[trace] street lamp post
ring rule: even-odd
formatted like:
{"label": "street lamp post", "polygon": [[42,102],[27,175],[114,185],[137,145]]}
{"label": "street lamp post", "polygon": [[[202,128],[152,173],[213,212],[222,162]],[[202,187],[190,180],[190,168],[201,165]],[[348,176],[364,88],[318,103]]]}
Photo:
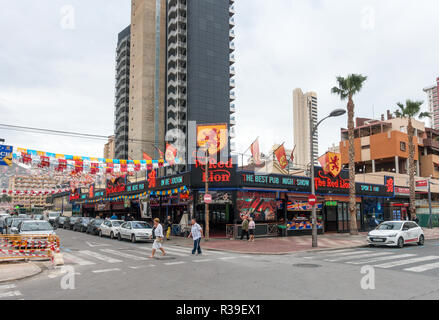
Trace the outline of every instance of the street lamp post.
{"label": "street lamp post", "polygon": [[[314,144],[313,137],[319,125],[325,120],[331,117],[337,117],[342,115],[346,113],[346,110],[342,109],[336,109],[332,111],[329,115],[321,120],[314,126],[312,114],[312,104],[311,97],[308,97],[309,114],[310,122],[310,162],[311,188],[311,192],[315,197],[315,191],[314,168]],[[312,247],[318,247],[317,236],[317,224],[316,203],[312,207]]]}

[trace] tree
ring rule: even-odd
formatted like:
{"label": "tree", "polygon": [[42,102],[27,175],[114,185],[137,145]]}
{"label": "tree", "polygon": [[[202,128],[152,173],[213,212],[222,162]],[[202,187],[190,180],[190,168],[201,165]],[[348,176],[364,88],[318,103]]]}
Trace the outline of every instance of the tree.
{"label": "tree", "polygon": [[355,178],[355,159],[354,136],[354,106],[353,96],[360,92],[367,77],[360,74],[349,74],[346,78],[339,76],[336,79],[338,83],[338,87],[333,87],[331,91],[334,94],[338,95],[342,101],[348,100],[347,106],[348,118],[348,131],[349,149],[348,153],[349,159],[349,178],[350,182],[349,191],[349,204],[350,226],[350,235],[358,234],[356,214],[357,210],[356,205]]}
{"label": "tree", "polygon": [[0,202],[4,202],[8,203],[11,202],[12,199],[9,195],[3,194],[1,198],[0,197]]}
{"label": "tree", "polygon": [[414,128],[412,124],[412,118],[416,117],[420,118],[431,117],[430,113],[426,112],[420,112],[423,101],[414,101],[407,99],[405,105],[401,103],[397,103],[398,108],[394,113],[395,117],[408,119],[407,132],[408,136],[409,158],[409,179],[410,201],[410,215],[411,219],[414,219],[416,214],[415,197],[415,164],[414,160],[415,156],[415,146],[413,142],[414,134]]}

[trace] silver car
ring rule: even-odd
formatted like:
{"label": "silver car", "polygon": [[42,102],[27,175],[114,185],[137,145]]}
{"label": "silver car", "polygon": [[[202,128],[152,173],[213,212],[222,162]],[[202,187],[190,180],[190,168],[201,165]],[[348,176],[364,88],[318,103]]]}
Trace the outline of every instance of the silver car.
{"label": "silver car", "polygon": [[34,220],[26,220],[21,222],[20,222],[17,228],[16,227],[17,231],[16,233],[22,235],[56,235],[54,229],[50,223],[46,221]]}

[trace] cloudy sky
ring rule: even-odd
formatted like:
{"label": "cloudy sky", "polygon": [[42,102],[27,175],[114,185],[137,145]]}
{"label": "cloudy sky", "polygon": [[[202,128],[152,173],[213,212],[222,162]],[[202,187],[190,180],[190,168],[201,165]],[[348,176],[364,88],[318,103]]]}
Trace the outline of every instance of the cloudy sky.
{"label": "cloudy sky", "polygon": [[[274,143],[286,142],[288,149],[293,146],[292,90],[299,87],[306,91],[317,91],[319,101],[319,117],[326,116],[334,107],[346,107],[329,91],[335,84],[335,76],[351,73],[361,73],[369,77],[364,89],[356,98],[356,116],[377,118],[388,109],[394,110],[396,102],[409,98],[426,100],[423,87],[434,84],[439,72],[439,42],[436,34],[439,29],[439,2],[435,0],[269,0],[236,0],[236,43],[237,147],[238,151],[244,151],[256,136],[260,136],[261,149],[266,150]],[[0,44],[0,123],[106,135],[113,134],[115,47],[118,33],[130,23],[130,0],[39,0],[1,1],[0,26],[2,37]],[[101,157],[104,141],[14,132],[0,129],[0,135],[13,145],[52,152]],[[320,153],[340,138],[339,127],[346,127],[346,116],[328,120],[320,128]]]}

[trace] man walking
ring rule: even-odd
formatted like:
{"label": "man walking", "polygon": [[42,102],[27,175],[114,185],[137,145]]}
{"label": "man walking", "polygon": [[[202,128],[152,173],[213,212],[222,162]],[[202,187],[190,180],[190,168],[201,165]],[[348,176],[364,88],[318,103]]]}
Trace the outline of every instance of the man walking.
{"label": "man walking", "polygon": [[203,237],[203,231],[200,225],[197,223],[195,218],[191,219],[192,225],[191,231],[188,237],[189,238],[192,236],[194,242],[194,246],[192,252],[193,256],[197,251],[198,256],[199,255],[203,254],[202,253],[200,245],[201,238]]}
{"label": "man walking", "polygon": [[243,218],[241,235],[241,240],[243,240],[245,234],[247,238],[247,242],[249,239],[249,231],[248,233],[249,227],[249,223],[247,217],[248,216],[244,216]]}
{"label": "man walking", "polygon": [[160,219],[156,218],[154,220],[154,231],[155,239],[153,243],[152,250],[152,252],[150,258],[154,258],[155,253],[158,249],[162,252],[162,256],[166,255],[166,253],[162,247],[163,235],[163,228],[160,223]]}

